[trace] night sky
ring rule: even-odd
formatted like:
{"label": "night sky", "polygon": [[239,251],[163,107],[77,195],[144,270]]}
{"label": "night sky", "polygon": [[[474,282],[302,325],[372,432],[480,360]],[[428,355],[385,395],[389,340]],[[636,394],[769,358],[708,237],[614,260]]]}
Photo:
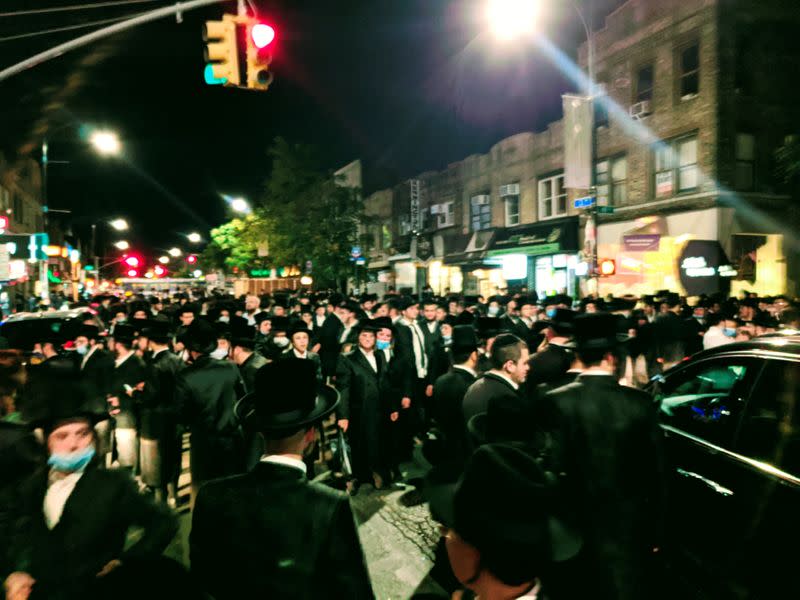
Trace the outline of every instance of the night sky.
{"label": "night sky", "polygon": [[[256,198],[270,167],[265,151],[276,135],[321,146],[333,170],[358,157],[400,178],[443,167],[472,153],[484,152],[499,139],[523,130],[539,130],[560,116],[561,93],[573,87],[531,43],[499,46],[486,31],[481,0],[283,0],[271,2],[254,0],[260,16],[274,25],[278,33],[273,68],[277,80],[266,93],[205,86],[203,79],[202,22],[236,10],[233,1],[185,14],[180,25],[173,17],[118,35],[40,66],[0,83],[0,148],[10,161],[24,154],[39,160],[43,134],[49,138],[51,160],[71,161],[50,166],[49,206],[71,210],[74,232],[84,235],[91,223],[115,216],[128,216],[134,230],[126,237],[148,254],[176,245],[187,246],[181,235],[196,230],[204,233],[227,218],[221,193]],[[124,6],[19,17],[0,14],[0,66],[4,67],[92,29],[82,29],[16,40],[1,38],[111,18],[173,4],[158,0]],[[548,16],[542,27],[551,40],[572,56],[584,33],[569,1],[546,0]],[[119,133],[124,145],[124,159],[104,159],[95,155],[81,137],[82,125],[107,127]],[[81,0],[3,0],[0,13],[88,3]],[[595,23],[599,22],[621,0],[595,0]],[[588,8],[592,0],[577,1]]]}

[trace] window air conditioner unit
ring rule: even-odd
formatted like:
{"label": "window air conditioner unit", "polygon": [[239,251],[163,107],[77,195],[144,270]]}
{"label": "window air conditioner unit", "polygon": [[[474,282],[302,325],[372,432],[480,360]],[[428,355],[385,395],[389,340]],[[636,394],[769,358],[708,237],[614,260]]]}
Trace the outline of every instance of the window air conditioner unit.
{"label": "window air conditioner unit", "polygon": [[486,194],[481,195],[475,196],[475,204],[478,205],[486,205],[490,204],[490,195]]}
{"label": "window air conditioner unit", "polygon": [[430,206],[430,211],[431,215],[439,214],[441,211],[441,205],[437,204]]}
{"label": "window air conditioner unit", "polygon": [[501,197],[506,196],[519,195],[519,184],[509,184],[500,186],[499,194]]}
{"label": "window air conditioner unit", "polygon": [[631,105],[629,108],[629,116],[634,119],[639,120],[651,114],[652,112],[651,107],[651,103],[648,99]]}

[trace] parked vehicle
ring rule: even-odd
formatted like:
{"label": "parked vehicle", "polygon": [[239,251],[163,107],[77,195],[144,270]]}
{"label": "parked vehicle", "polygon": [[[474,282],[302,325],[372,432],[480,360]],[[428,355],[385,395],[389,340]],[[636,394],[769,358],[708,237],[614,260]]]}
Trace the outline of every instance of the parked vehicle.
{"label": "parked vehicle", "polygon": [[73,339],[81,325],[91,317],[101,331],[105,331],[105,326],[99,317],[90,309],[85,307],[64,311],[40,312],[24,312],[11,315],[0,326],[0,335],[8,341],[10,347],[26,351],[32,350],[33,344],[45,334],[55,333],[65,341]]}

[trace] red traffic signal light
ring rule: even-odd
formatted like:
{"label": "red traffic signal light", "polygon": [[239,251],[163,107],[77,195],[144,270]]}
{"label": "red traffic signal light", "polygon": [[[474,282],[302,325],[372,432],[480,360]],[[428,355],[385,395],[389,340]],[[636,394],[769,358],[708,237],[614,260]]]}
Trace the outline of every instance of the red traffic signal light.
{"label": "red traffic signal light", "polygon": [[124,260],[125,264],[129,267],[135,268],[140,266],[140,261],[138,257],[134,256],[127,256]]}
{"label": "red traffic signal light", "polygon": [[186,262],[190,264],[194,264],[196,263],[198,259],[196,255],[188,255],[186,259]]}
{"label": "red traffic signal light", "polygon": [[166,270],[163,266],[159,265],[154,266],[154,272],[155,276],[160,277],[164,276],[166,274]]}
{"label": "red traffic signal light", "polygon": [[612,276],[616,273],[616,268],[615,261],[611,259],[602,259],[599,264],[599,272],[601,276]]}
{"label": "red traffic signal light", "polygon": [[256,48],[261,49],[265,48],[273,42],[276,36],[274,28],[264,23],[257,23],[252,26],[251,33],[252,41]]}
{"label": "red traffic signal light", "polygon": [[5,230],[8,228],[9,222],[9,218],[6,216],[0,216],[0,230]]}
{"label": "red traffic signal light", "polygon": [[134,278],[138,276],[138,271],[135,269],[131,269],[127,271],[127,276],[131,278]]}

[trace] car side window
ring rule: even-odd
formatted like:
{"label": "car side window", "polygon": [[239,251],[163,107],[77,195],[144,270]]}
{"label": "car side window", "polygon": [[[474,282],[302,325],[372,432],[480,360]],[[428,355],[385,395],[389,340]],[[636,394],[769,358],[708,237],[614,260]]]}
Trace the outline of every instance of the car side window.
{"label": "car side window", "polygon": [[746,389],[745,381],[757,365],[752,359],[723,358],[690,366],[665,378],[655,391],[660,410],[661,422],[724,447],[732,447],[737,424],[742,412]]}
{"label": "car side window", "polygon": [[800,416],[798,412],[800,399],[800,363],[774,360],[768,363],[760,376],[745,410],[736,444],[736,451],[744,455],[764,462],[800,477]]}

